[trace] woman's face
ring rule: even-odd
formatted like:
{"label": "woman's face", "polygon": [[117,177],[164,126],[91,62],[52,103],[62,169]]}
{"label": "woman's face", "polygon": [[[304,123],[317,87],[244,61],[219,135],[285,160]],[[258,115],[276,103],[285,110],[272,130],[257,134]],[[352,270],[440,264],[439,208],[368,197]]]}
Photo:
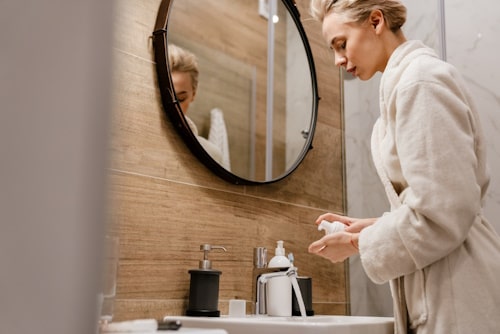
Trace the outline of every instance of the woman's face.
{"label": "woman's face", "polygon": [[188,111],[189,106],[194,99],[196,92],[193,88],[191,77],[188,72],[175,71],[171,73],[174,89],[183,113],[186,114]]}
{"label": "woman's face", "polygon": [[361,24],[349,21],[345,16],[332,12],[325,17],[322,26],[323,35],[329,45],[334,52],[336,65],[345,67],[346,71],[362,80],[368,80],[378,71],[383,71],[385,66],[383,61],[382,52],[382,46],[377,32],[380,21],[374,20],[372,16],[368,20]]}

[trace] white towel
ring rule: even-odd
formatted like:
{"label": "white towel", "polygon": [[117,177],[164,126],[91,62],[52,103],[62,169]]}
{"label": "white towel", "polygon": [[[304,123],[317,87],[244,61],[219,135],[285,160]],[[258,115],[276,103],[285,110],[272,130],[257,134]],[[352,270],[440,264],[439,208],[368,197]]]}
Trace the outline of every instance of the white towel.
{"label": "white towel", "polygon": [[209,134],[208,135],[208,140],[218,147],[222,153],[222,164],[226,169],[230,170],[230,159],[228,138],[226,126],[224,119],[223,112],[217,108],[213,108],[210,113],[211,118]]}

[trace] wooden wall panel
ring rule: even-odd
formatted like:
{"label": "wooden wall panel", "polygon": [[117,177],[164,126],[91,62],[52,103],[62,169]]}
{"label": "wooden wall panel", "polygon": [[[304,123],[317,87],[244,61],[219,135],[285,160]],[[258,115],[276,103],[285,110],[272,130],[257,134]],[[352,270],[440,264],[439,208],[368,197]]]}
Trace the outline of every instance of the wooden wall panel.
{"label": "wooden wall panel", "polygon": [[225,245],[229,252],[211,254],[214,267],[222,271],[220,286],[220,311],[227,315],[227,302],[232,298],[251,299],[252,247],[267,246],[272,256],[277,239],[284,239],[287,252],[293,252],[301,275],[311,276],[313,280],[313,306],[317,314],[347,314],[349,309],[347,264],[333,264],[307,253],[307,245],[320,236],[313,223],[316,217],[327,210],[340,213],[344,212],[343,180],[342,128],[339,73],[332,65],[332,57],[321,38],[319,26],[306,23],[308,0],[297,1],[315,56],[321,98],[319,120],[312,150],[303,163],[288,179],[266,186],[234,186],[216,177],[193,157],[163,114],[148,36],[152,31],[160,1],[118,0],[116,5],[115,54],[115,81],[113,111],[109,189],[111,233],[119,235],[121,249],[117,291],[116,320],[150,317],[159,318],[166,314],[185,314],[189,285],[188,270],[197,267],[201,254],[199,244],[206,243]]}

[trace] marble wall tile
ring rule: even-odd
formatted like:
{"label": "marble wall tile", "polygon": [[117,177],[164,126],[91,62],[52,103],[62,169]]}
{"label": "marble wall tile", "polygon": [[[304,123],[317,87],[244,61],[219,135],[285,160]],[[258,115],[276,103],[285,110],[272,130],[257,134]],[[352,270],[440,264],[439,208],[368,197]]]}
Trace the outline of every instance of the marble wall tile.
{"label": "marble wall tile", "polygon": [[491,181],[489,190],[486,197],[484,208],[485,215],[500,233],[500,222],[497,218],[500,214],[500,177],[498,173],[500,169],[500,69],[497,65],[500,48],[500,41],[498,37],[500,33],[500,17],[498,13],[500,9],[500,3],[483,0],[478,0],[473,2],[461,0],[447,0],[445,9],[446,17],[446,41],[448,61],[456,66],[464,76],[480,114],[488,148],[488,163],[491,174]]}

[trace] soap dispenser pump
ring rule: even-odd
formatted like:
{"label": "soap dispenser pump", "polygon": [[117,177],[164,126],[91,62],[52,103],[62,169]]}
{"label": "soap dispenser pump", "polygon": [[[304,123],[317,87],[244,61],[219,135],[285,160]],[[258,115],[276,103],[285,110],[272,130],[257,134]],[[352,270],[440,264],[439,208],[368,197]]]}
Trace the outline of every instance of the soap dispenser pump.
{"label": "soap dispenser pump", "polygon": [[226,253],[226,248],[222,246],[213,246],[209,244],[201,244],[199,250],[204,252],[203,259],[199,261],[199,269],[193,269],[188,271],[191,276],[190,281],[189,303],[186,315],[191,316],[220,317],[220,311],[218,310],[219,276],[221,275],[221,271],[215,270],[212,269],[211,262],[208,258],[208,253],[213,250],[218,249],[222,250]]}
{"label": "soap dispenser pump", "polygon": [[[267,314],[270,316],[292,316],[292,286],[289,277],[285,275],[285,276],[270,278],[267,283],[267,289],[266,293],[267,299]],[[275,256],[270,261],[268,267],[271,268],[281,268],[278,270],[287,270],[292,265],[289,259],[285,254],[285,249],[283,245],[283,240],[277,241],[277,246],[275,250]]]}
{"label": "soap dispenser pump", "polygon": [[290,267],[291,263],[289,259],[285,254],[284,241],[280,239],[277,243],[275,250],[275,255],[270,261],[268,267],[277,268],[286,268]]}

